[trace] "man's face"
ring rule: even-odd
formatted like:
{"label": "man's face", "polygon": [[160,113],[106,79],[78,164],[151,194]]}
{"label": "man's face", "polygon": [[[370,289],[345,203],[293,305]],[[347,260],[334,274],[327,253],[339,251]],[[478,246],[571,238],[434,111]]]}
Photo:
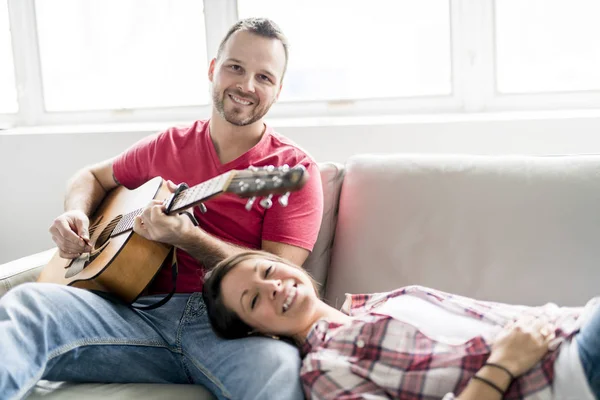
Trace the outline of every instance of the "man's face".
{"label": "man's face", "polygon": [[237,31],[229,38],[219,58],[212,60],[209,69],[209,79],[212,83],[212,94],[214,107],[223,118],[230,123],[237,126],[243,126],[251,124],[261,119],[268,111],[279,95],[286,61],[283,45],[279,40],[262,37],[247,31]]}

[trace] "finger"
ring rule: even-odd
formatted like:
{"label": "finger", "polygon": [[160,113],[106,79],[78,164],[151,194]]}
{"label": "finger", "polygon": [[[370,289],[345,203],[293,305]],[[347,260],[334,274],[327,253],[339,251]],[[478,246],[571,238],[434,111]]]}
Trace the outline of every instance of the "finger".
{"label": "finger", "polygon": [[85,240],[89,240],[88,224],[87,221],[82,220],[80,219],[76,219],[75,222],[77,233],[81,238]]}
{"label": "finger", "polygon": [[177,185],[173,182],[170,180],[168,180],[166,181],[168,189],[172,192],[175,192],[176,188],[177,190],[178,185]]}
{"label": "finger", "polygon": [[135,232],[143,236],[145,236],[145,232],[146,228],[143,217],[141,216],[137,216],[134,220],[134,224],[133,228],[134,232]]}
{"label": "finger", "polygon": [[67,231],[67,236],[70,235],[76,239],[73,241],[69,240],[63,236],[61,231],[56,230],[53,239],[59,248],[61,250],[67,253],[76,254],[80,254],[86,250],[86,246],[82,239],[80,238],[71,231]]}
{"label": "finger", "polygon": [[82,252],[85,248],[85,244],[81,237],[72,230],[70,225],[63,219],[58,219],[56,225],[56,227],[59,235],[63,238],[65,242],[64,244],[76,252]]}

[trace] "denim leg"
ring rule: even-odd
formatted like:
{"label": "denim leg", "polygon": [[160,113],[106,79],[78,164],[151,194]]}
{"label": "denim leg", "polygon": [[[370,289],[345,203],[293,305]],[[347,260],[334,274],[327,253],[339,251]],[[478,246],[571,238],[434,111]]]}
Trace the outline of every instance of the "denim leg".
{"label": "denim leg", "polygon": [[186,367],[196,383],[202,384],[220,399],[274,399],[299,400],[304,399],[299,372],[301,360],[297,348],[287,343],[274,339],[254,337],[235,340],[224,340],[217,337],[212,330],[201,295],[195,293],[189,301],[190,310],[182,322],[183,339],[182,346]]}
{"label": "denim leg", "polygon": [[[123,304],[109,301],[103,297],[88,291],[54,284],[28,283],[14,288],[0,299],[0,391],[3,399],[21,398],[42,378],[51,380],[84,382],[154,382],[189,383],[181,367],[180,322],[190,295],[175,296],[165,306],[146,312],[135,310]],[[144,299],[150,303],[156,299]]]}
{"label": "denim leg", "polygon": [[591,317],[582,328],[580,332],[576,336],[577,343],[580,357],[585,373],[591,389],[597,399],[600,399],[600,306],[597,306]]}

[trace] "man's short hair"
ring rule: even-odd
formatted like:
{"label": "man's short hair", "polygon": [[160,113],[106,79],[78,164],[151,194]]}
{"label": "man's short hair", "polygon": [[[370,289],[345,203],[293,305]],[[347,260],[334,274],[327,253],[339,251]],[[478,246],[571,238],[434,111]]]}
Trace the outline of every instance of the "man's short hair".
{"label": "man's short hair", "polygon": [[219,59],[226,43],[233,34],[238,31],[247,31],[266,38],[275,39],[279,40],[283,46],[285,54],[285,61],[284,70],[282,76],[284,75],[287,69],[288,59],[288,40],[278,25],[270,19],[264,18],[258,18],[253,17],[249,18],[243,19],[234,24],[229,30],[221,42],[219,46],[216,59]]}

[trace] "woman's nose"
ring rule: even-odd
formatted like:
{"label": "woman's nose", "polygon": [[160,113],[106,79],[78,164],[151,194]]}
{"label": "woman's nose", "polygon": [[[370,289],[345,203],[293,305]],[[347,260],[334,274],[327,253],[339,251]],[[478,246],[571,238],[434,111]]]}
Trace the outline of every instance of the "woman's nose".
{"label": "woman's nose", "polygon": [[283,288],[283,286],[281,280],[276,279],[278,280],[272,279],[274,280],[270,280],[264,281],[264,289],[269,298],[274,299],[277,295]]}

